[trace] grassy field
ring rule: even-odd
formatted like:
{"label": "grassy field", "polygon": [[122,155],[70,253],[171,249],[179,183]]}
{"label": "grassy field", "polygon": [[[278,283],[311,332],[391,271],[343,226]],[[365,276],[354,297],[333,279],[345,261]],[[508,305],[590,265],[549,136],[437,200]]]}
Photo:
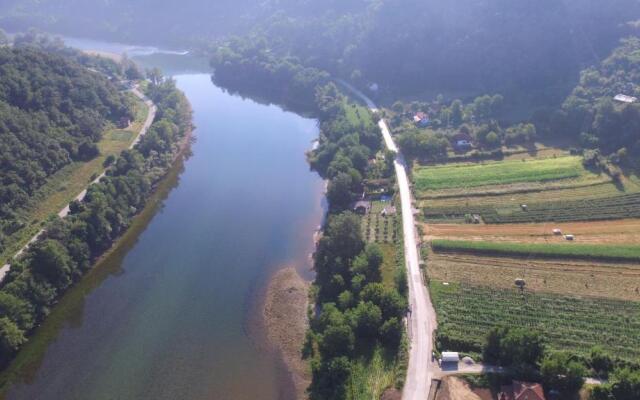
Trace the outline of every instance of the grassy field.
{"label": "grassy field", "polygon": [[619,261],[640,261],[640,245],[613,245],[562,243],[547,244],[543,243],[518,243],[475,241],[449,240],[437,239],[432,242],[433,251],[450,251],[491,255],[503,255],[527,257],[546,257],[592,259]]}
{"label": "grassy field", "polygon": [[73,199],[98,175],[104,170],[103,162],[110,155],[116,155],[129,147],[135,136],[134,132],[139,132],[148,114],[148,107],[135,96],[137,116],[130,130],[110,129],[104,133],[102,138],[98,145],[100,152],[99,156],[87,162],[76,162],[66,166],[49,178],[46,184],[39,189],[24,212],[24,220],[29,221],[25,227],[6,238],[6,243],[4,251],[0,256],[0,264],[4,264],[32,237],[42,228],[50,216],[55,215]]}
{"label": "grassy field", "polygon": [[527,291],[523,294],[517,289],[505,289],[454,283],[445,284],[432,278],[430,282],[430,291],[438,317],[438,341],[440,350],[448,349],[462,351],[479,351],[489,330],[493,327],[500,325],[524,327],[528,329],[539,331],[544,335],[551,350],[566,350],[585,355],[593,345],[601,345],[607,353],[628,360],[638,362],[640,357],[640,302],[631,302],[592,298],[585,298]]}
{"label": "grassy field", "polygon": [[584,175],[592,174],[584,168],[580,157],[574,156],[556,158],[536,159],[518,161],[516,160],[475,164],[451,164],[435,166],[425,166],[416,168],[413,173],[415,183],[417,191],[434,190],[449,188],[463,188],[494,185],[501,185],[520,182],[542,182],[563,179],[577,178]]}
{"label": "grassy field", "polygon": [[345,108],[346,116],[350,123],[356,126],[361,125],[365,127],[371,127],[374,123],[370,111],[366,107],[353,103],[350,104],[345,101],[344,110]]}

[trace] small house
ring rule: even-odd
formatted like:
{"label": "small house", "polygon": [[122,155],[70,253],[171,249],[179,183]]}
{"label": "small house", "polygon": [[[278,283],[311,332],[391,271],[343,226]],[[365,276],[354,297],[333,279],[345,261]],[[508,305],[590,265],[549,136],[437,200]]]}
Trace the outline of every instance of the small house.
{"label": "small house", "polygon": [[371,208],[371,202],[365,200],[361,200],[361,201],[356,202],[353,207],[353,211],[357,213],[358,214],[365,215],[369,213]]}
{"label": "small house", "polygon": [[427,114],[423,112],[418,112],[413,116],[413,120],[416,125],[420,127],[424,127],[428,126],[430,122],[429,118]]}
{"label": "small house", "polygon": [[521,206],[520,206],[523,212],[524,211],[528,211],[528,205],[526,204],[521,204]]}
{"label": "small house", "polygon": [[498,400],[545,400],[543,387],[538,383],[534,383],[517,381],[513,381],[511,385],[506,385],[502,386],[498,395]]}
{"label": "small house", "polygon": [[469,134],[464,132],[460,132],[452,137],[451,140],[452,145],[455,151],[463,151],[465,152],[471,150],[473,147],[473,139]]}
{"label": "small house", "polygon": [[464,151],[470,150],[472,147],[472,143],[468,141],[464,140],[459,140],[454,143],[454,146],[457,150]]}
{"label": "small house", "polygon": [[623,94],[619,94],[614,97],[614,100],[616,100],[616,101],[629,104],[631,103],[635,103],[638,99],[635,97]]}
{"label": "small house", "polygon": [[454,352],[446,351],[442,353],[440,362],[443,363],[458,363],[460,359],[459,354],[458,352]]}

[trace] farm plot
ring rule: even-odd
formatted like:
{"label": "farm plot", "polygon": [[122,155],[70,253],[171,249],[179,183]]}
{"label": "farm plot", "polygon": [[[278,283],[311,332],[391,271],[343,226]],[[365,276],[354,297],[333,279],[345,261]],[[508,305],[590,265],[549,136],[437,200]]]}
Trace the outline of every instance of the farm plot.
{"label": "farm plot", "polygon": [[640,245],[616,245],[560,243],[547,244],[541,243],[497,242],[452,240],[437,239],[432,241],[432,247],[435,252],[458,252],[487,255],[501,255],[523,257],[562,258],[587,259],[594,259],[614,261],[621,261],[640,262]]}
{"label": "farm plot", "polygon": [[440,349],[446,348],[461,351],[474,351],[479,352],[487,334],[492,327],[501,325],[525,327],[529,329],[539,331],[544,335],[551,350],[568,350],[578,354],[586,355],[592,346],[599,345],[609,354],[634,362],[640,362],[640,302],[635,302],[593,298],[584,298],[546,293],[526,291],[522,293],[516,289],[489,288],[484,286],[452,283],[446,285],[434,279],[430,281],[430,291],[438,317],[438,325],[437,342]]}
{"label": "farm plot", "polygon": [[556,186],[544,185],[532,188],[527,186],[515,185],[506,185],[501,187],[493,186],[489,189],[484,187],[482,193],[476,193],[469,191],[452,195],[446,195],[439,191],[426,193],[419,203],[421,207],[442,208],[477,206],[486,206],[498,209],[505,208],[509,209],[524,204],[547,202],[553,202],[603,198],[640,192],[640,185],[634,180],[626,179],[623,185],[614,183],[606,176],[603,182],[590,183],[584,186],[570,186],[567,181],[556,182]]}
{"label": "farm plot", "polygon": [[374,201],[371,204],[371,208],[369,213],[363,217],[362,224],[363,236],[366,241],[370,243],[394,243],[397,237],[397,231],[396,226],[399,222],[398,216],[396,212],[389,214],[383,213],[386,207],[388,210],[393,209],[392,202]]}
{"label": "farm plot", "polygon": [[436,190],[450,188],[464,188],[495,185],[502,185],[520,182],[542,182],[565,179],[578,178],[582,176],[595,175],[585,169],[581,162],[581,158],[576,156],[566,156],[557,158],[537,159],[518,161],[514,160],[476,164],[453,164],[419,167],[414,170],[414,178],[417,191]]}
{"label": "farm plot", "polygon": [[640,263],[632,264],[616,264],[603,262],[576,260],[523,259],[503,257],[482,256],[467,254],[432,253],[428,256],[428,275],[430,279],[449,282],[458,282],[513,290],[515,279],[525,279],[527,290],[555,293],[561,295],[572,295],[588,297],[603,297],[622,300],[640,301]]}
{"label": "farm plot", "polygon": [[496,242],[556,243],[566,243],[562,235],[554,235],[553,230],[559,228],[560,232],[574,234],[576,242],[594,244],[640,244],[640,219],[623,219],[612,221],[571,222],[564,223],[496,224],[458,224],[454,223],[438,224],[423,224],[424,240],[429,241],[435,238],[457,240],[480,240]]}

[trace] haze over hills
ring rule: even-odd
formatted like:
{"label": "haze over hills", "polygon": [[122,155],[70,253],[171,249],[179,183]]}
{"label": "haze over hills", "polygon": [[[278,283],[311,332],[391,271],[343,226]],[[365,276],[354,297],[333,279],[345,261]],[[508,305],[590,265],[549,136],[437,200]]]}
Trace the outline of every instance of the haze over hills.
{"label": "haze over hills", "polygon": [[246,0],[160,2],[144,0],[128,1],[85,1],[63,0],[27,1],[7,0],[0,7],[0,25],[9,30],[24,30],[31,26],[68,35],[81,35],[133,43],[159,44],[178,47],[206,48],[232,34],[264,37],[275,52],[297,56],[306,65],[321,68],[348,78],[352,77],[378,83],[397,93],[420,94],[427,84],[431,90],[481,91],[534,89],[544,85],[549,87],[576,80],[578,70],[607,56],[620,37],[637,31],[633,16],[640,14],[640,3],[635,0],[616,0],[608,2],[606,8],[597,0],[488,1],[484,0],[429,1],[419,0],[353,0],[328,2],[292,0],[258,2]]}

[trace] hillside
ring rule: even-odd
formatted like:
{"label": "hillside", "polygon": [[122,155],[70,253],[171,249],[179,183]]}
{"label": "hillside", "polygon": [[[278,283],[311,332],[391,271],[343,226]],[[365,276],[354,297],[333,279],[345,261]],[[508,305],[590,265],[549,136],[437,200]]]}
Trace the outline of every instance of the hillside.
{"label": "hillside", "polygon": [[97,144],[107,126],[120,124],[133,118],[133,106],[130,99],[119,91],[106,77],[66,58],[30,48],[9,49],[4,47],[0,52],[0,167],[0,252],[2,248],[2,238],[15,232],[27,223],[25,211],[30,205],[31,197],[57,172],[71,163],[87,161],[98,155],[99,151]]}

